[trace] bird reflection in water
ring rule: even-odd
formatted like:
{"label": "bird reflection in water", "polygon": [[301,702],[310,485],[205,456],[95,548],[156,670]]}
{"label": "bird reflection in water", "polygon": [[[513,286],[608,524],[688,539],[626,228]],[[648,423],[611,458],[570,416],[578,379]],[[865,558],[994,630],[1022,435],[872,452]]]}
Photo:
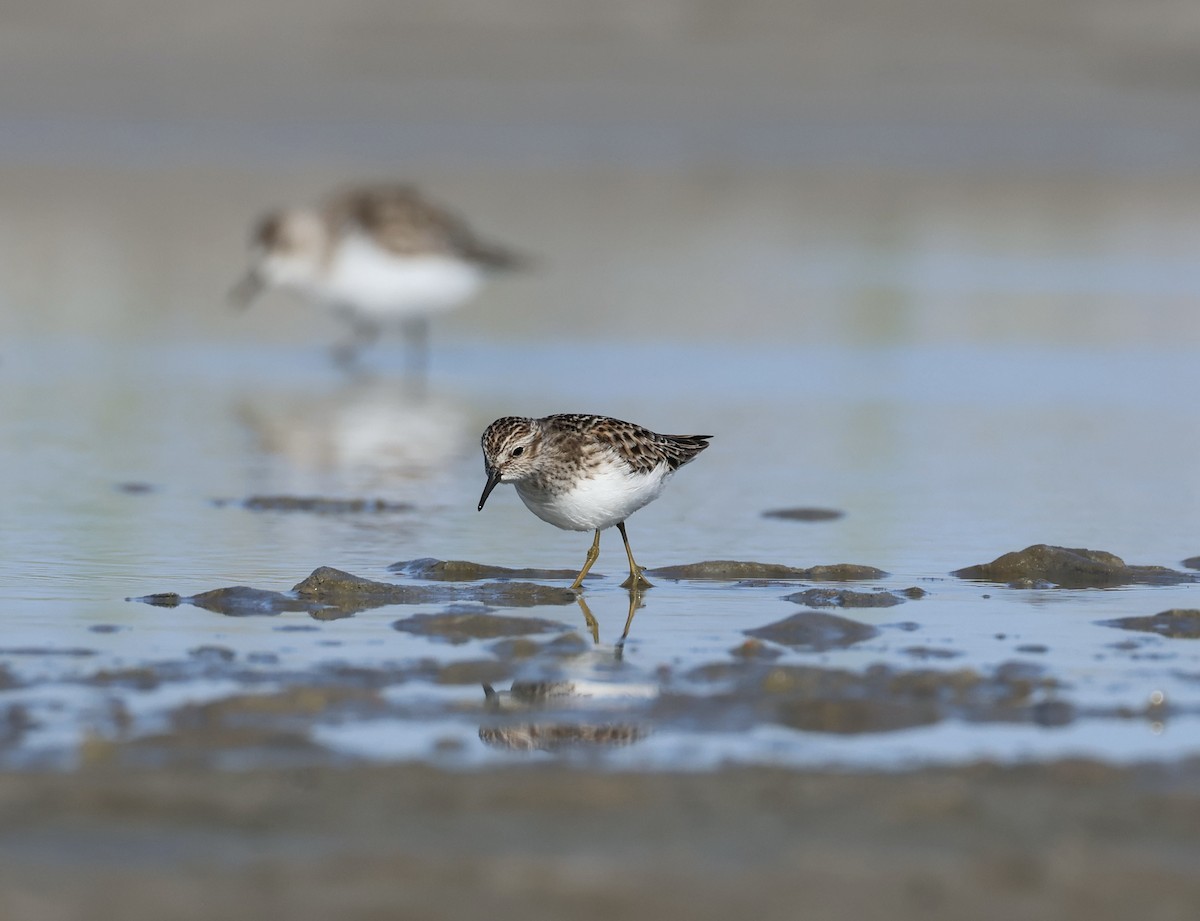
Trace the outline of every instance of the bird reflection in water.
{"label": "bird reflection in water", "polygon": [[[644,603],[640,586],[628,590],[629,604],[627,616],[621,636],[614,645],[614,658],[620,660],[623,656],[624,646],[636,612]],[[581,592],[575,599],[581,610],[594,643],[599,645],[599,623],[591,611]]]}
{"label": "bird reflection in water", "polygon": [[508,691],[498,691],[484,684],[485,706],[496,718],[539,711],[555,712],[555,717],[536,720],[486,724],[479,728],[479,739],[491,746],[523,751],[554,751],[567,748],[628,746],[648,736],[650,730],[642,723],[616,716],[613,711],[629,711],[658,698],[659,684],[652,680],[626,681],[600,680],[588,677],[593,669],[605,667],[597,657],[600,652],[607,668],[623,660],[624,647],[635,613],[643,604],[641,590],[630,590],[628,610],[622,634],[609,651],[600,646],[600,624],[581,595],[576,599],[596,649],[578,657],[568,669],[577,675],[549,680],[514,681]]}
{"label": "bird reflection in water", "polygon": [[263,453],[287,460],[290,472],[308,488],[311,475],[338,473],[349,474],[355,487],[392,486],[403,480],[427,480],[446,470],[452,458],[463,453],[467,442],[468,419],[461,406],[448,398],[432,395],[422,383],[385,377],[357,377],[330,393],[255,394],[240,403],[235,411],[255,436]]}

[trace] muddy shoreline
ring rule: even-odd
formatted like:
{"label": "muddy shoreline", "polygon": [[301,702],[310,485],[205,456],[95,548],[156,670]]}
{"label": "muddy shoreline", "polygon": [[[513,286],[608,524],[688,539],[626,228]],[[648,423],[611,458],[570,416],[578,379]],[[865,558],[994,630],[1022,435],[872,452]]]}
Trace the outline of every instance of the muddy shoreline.
{"label": "muddy shoreline", "polygon": [[1200,900],[1200,761],[1123,769],[1082,760],[1002,768],[988,764],[896,774],[800,772],[762,768],[729,769],[708,774],[598,772],[552,766],[455,773],[417,764],[220,773],[191,770],[0,774],[0,916],[31,921],[78,917],[162,918],[281,917],[604,918],[949,918],[1191,919]]}

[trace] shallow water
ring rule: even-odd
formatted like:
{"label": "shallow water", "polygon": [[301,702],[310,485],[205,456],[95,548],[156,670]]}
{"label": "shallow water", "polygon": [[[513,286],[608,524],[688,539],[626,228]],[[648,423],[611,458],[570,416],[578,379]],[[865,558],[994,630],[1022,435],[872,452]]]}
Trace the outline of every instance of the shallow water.
{"label": "shallow water", "polygon": [[[989,757],[1012,761],[1083,753],[1116,761],[1178,758],[1200,752],[1200,642],[1117,629],[1101,621],[1200,606],[1197,584],[1092,589],[1018,588],[958,580],[948,572],[1039,542],[1112,551],[1132,564],[1178,565],[1199,552],[1197,362],[1189,345],[1065,347],[1005,344],[625,344],[575,340],[483,343],[443,338],[429,382],[417,388],[401,377],[397,350],[380,349],[371,376],[349,380],[332,371],[316,345],[163,341],[153,347],[41,334],[3,352],[0,471],[7,493],[0,529],[0,661],[8,671],[0,704],[8,713],[0,764],[65,766],[97,758],[156,763],[199,756],[223,766],[350,757],[431,759],[454,766],[558,757],[612,765],[703,768],[729,761],[888,767]],[[670,431],[713,433],[713,446],[628,524],[636,557],[649,568],[718,558],[803,566],[848,562],[878,566],[890,575],[842,589],[923,589],[927,595],[889,608],[822,609],[878,629],[874,636],[843,648],[791,649],[768,642],[739,657],[745,633],[806,609],[783,598],[812,584],[652,581],[619,645],[629,608],[618,537],[607,533],[584,599],[597,624],[595,644],[583,608],[573,603],[490,612],[551,619],[573,638],[554,648],[546,634],[518,654],[488,638],[454,644],[392,628],[399,619],[446,610],[446,603],[378,607],[331,620],[301,611],[235,618],[188,605],[162,608],[126,599],[167,591],[186,596],[233,584],[285,592],[323,564],[379,581],[407,581],[387,566],[422,557],[568,570],[581,564],[588,536],[558,531],[533,518],[507,488],[475,512],[483,481],[477,434],[497,414],[601,411]],[[898,674],[973,672],[984,697],[952,700],[930,718],[873,721],[888,694],[850,686],[834,703],[865,699],[868,723],[804,715],[805,693],[777,687],[794,665],[866,675],[882,664]],[[335,514],[248,510],[228,501],[266,495],[385,499],[413,510]],[[481,682],[505,692],[511,681],[574,680],[577,694],[535,708],[487,706]],[[763,518],[763,511],[794,506],[833,508],[845,515],[816,523]],[[991,705],[986,682],[998,674],[1022,681],[1018,705]],[[241,692],[280,702],[247,711],[202,708]],[[197,737],[198,728],[249,726],[259,735]],[[604,729],[608,744],[579,742],[578,726]]]}

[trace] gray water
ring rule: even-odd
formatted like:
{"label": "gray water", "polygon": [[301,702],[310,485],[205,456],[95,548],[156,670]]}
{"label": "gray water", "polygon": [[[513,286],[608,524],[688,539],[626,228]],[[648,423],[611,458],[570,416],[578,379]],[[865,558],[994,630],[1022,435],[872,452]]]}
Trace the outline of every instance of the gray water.
{"label": "gray water", "polygon": [[[547,180],[559,196],[538,197],[533,173],[492,185],[475,173],[444,179],[496,234],[534,250],[545,262],[435,327],[433,371],[420,387],[405,378],[397,342],[383,343],[357,378],[333,370],[324,351],[335,325],[281,296],[238,318],[220,300],[238,268],[249,180],[117,176],[107,185],[70,177],[37,207],[16,198],[5,217],[10,246],[0,367],[0,615],[8,729],[0,764],[71,766],[100,743],[132,744],[170,729],[181,709],[241,693],[269,694],[350,668],[385,674],[372,707],[313,713],[299,729],[318,757],[419,758],[457,766],[545,758],[585,758],[614,766],[707,767],[727,761],[875,766],[1090,755],[1117,761],[1175,759],[1200,753],[1200,641],[1115,629],[1103,620],[1199,607],[1196,584],[1069,590],[965,582],[948,573],[1036,543],[1111,551],[1131,563],[1174,567],[1200,552],[1196,269],[1166,231],[1187,225],[1171,194],[1135,183],[1086,187],[1090,219],[1082,222],[1077,194],[1040,201],[1038,184],[1010,183],[1007,194],[897,178],[865,192],[850,181],[778,174],[729,178],[580,175]],[[323,564],[386,582],[390,563],[424,557],[567,570],[581,565],[589,538],[540,523],[506,487],[477,513],[483,478],[477,436],[496,415],[604,412],[662,431],[712,433],[713,446],[628,524],[638,561],[651,568],[710,559],[878,566],[890,575],[852,588],[923,589],[928,595],[891,608],[833,610],[879,631],[865,642],[816,652],[773,646],[775,664],[851,670],[1013,671],[1034,677],[1033,703],[1069,714],[1057,720],[944,718],[927,725],[848,731],[803,730],[763,716],[753,692],[716,702],[729,687],[703,670],[736,661],[745,633],[803,610],[782,597],[807,586],[653,580],[619,649],[629,604],[618,537],[608,532],[585,602],[599,624],[595,645],[577,605],[494,612],[555,619],[583,642],[574,658],[536,656],[512,666],[515,679],[575,679],[580,695],[538,716],[561,724],[636,725],[636,744],[517,753],[485,743],[479,729],[496,723],[478,681],[432,678],[430,668],[504,658],[486,639],[455,645],[392,629],[394,621],[446,605],[382,607],[327,621],[299,612],[251,618],[126,600],[168,590],[186,596],[230,584],[285,591]],[[411,511],[330,515],[244,510],[237,503],[253,495],[290,495],[409,502]],[[812,523],[763,518],[763,511],[796,506],[835,509],[842,517]],[[217,763],[235,767],[272,754],[218,751]],[[899,203],[880,230],[880,202]],[[532,202],[501,221],[512,200]]]}

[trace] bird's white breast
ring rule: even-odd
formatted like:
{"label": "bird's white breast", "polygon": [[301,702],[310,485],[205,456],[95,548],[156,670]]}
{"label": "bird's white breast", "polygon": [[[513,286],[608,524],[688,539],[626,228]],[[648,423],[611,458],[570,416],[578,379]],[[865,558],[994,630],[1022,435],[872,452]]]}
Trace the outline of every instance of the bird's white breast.
{"label": "bird's white breast", "polygon": [[483,280],[480,269],[466,261],[452,256],[436,254],[405,256],[389,253],[363,234],[352,234],[339,241],[328,268],[324,282],[324,297],[332,303],[381,318],[422,314],[453,308],[476,294]]}
{"label": "bird's white breast", "polygon": [[579,480],[574,486],[560,493],[544,491],[522,483],[516,483],[518,494],[529,509],[542,520],[567,530],[601,530],[625,521],[627,517],[659,496],[672,472],[665,462],[648,473],[636,473],[617,465],[605,468],[588,478]]}

